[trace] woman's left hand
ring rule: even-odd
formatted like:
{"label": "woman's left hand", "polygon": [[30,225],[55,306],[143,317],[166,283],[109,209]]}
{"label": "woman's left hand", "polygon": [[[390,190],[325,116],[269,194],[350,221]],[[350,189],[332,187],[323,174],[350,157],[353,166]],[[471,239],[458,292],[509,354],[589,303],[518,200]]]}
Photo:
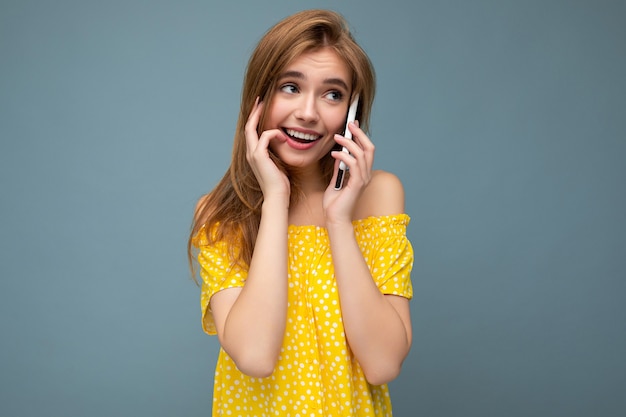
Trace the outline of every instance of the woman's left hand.
{"label": "woman's left hand", "polygon": [[[348,149],[349,154],[341,151],[333,151],[332,156],[336,159],[333,178],[324,195],[323,204],[327,222],[352,222],[354,209],[359,197],[370,182],[374,157],[375,146],[364,132],[359,128],[358,122],[350,123],[348,127],[352,133],[353,139],[348,139],[340,135],[335,135],[335,139],[338,144]],[[339,164],[342,160],[349,169],[349,176],[345,179],[342,190],[335,190],[334,186],[338,173]]]}

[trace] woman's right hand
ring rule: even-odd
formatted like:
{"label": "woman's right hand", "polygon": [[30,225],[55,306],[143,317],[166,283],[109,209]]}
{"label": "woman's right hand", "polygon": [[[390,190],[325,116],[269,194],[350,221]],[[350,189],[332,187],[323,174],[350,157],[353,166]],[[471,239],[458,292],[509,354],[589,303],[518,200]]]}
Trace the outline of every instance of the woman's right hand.
{"label": "woman's right hand", "polygon": [[245,126],[245,133],[247,149],[246,158],[254,173],[263,193],[265,200],[273,196],[289,198],[290,192],[290,184],[287,177],[276,165],[270,157],[269,150],[269,145],[271,140],[286,141],[285,133],[278,129],[264,130],[259,138],[257,131],[264,104],[257,98]]}

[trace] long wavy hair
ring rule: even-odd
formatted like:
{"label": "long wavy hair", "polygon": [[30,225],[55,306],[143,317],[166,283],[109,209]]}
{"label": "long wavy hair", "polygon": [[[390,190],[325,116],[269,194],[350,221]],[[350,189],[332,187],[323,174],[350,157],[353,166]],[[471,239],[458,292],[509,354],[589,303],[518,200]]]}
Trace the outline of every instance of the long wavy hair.
{"label": "long wavy hair", "polygon": [[[363,49],[356,43],[344,18],[336,12],[325,10],[306,10],[284,19],[268,30],[259,42],[249,59],[244,80],[239,115],[234,138],[234,144],[230,166],[224,176],[212,191],[200,199],[195,212],[188,242],[188,256],[193,278],[196,280],[193,261],[194,238],[202,232],[206,243],[212,244],[222,240],[229,242],[231,262],[247,268],[251,260],[260,221],[263,195],[257,180],[246,159],[245,125],[257,96],[265,103],[264,109],[270,109],[278,78],[287,66],[301,54],[329,47],[345,62],[352,72],[352,94],[360,93],[360,102],[357,118],[362,129],[368,130],[370,113],[375,93],[375,74],[372,64]],[[301,197],[296,179],[290,175],[289,169],[270,152],[272,159],[291,181],[291,196],[292,202]],[[333,173],[334,160],[329,153],[320,162],[324,175],[329,183]],[[265,110],[261,116],[258,129],[260,134],[267,118]]]}

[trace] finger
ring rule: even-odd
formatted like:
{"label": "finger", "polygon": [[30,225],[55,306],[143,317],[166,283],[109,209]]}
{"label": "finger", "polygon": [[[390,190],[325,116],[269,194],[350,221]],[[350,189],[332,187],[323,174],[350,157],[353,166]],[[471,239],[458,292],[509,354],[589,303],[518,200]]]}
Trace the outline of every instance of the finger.
{"label": "finger", "polygon": [[[336,160],[336,164],[334,173],[337,174],[338,169],[341,162],[348,168],[348,172],[353,173],[360,178],[361,174],[361,168],[357,160],[353,154],[341,151],[332,151],[331,156]],[[333,176],[333,180],[336,180],[336,176]],[[344,183],[345,185],[346,183],[347,178],[345,178]]]}
{"label": "finger", "polygon": [[360,144],[355,141],[351,139],[348,139],[340,135],[335,135],[335,139],[337,143],[346,148],[350,154],[354,159],[359,160],[364,158],[364,151],[360,145]]}
{"label": "finger", "polygon": [[353,122],[355,123],[350,123],[348,127],[353,135],[353,140],[359,144],[359,145],[365,149],[367,148],[371,148],[374,146],[371,140],[366,134],[359,126],[357,121]]}
{"label": "finger", "polygon": [[[354,156],[340,151],[334,151],[333,155],[337,160],[338,162],[342,162],[350,169],[343,175],[346,175],[343,184],[345,189],[360,190],[368,181],[367,171],[364,167],[364,163],[359,163]],[[336,181],[336,177],[333,178],[333,185]]]}
{"label": "finger", "polygon": [[263,102],[260,102],[260,101],[259,97],[257,97],[248,116],[247,122],[246,124],[246,128],[255,128],[258,126],[258,122],[260,117],[260,109],[262,108]]}
{"label": "finger", "polygon": [[263,131],[257,142],[257,148],[266,150],[269,146],[270,141],[275,140],[281,141],[286,141],[287,139],[285,134],[282,130],[278,129],[269,129],[271,130]]}
{"label": "finger", "polygon": [[258,126],[263,107],[263,102],[260,102],[258,97],[257,97],[248,117],[245,127],[247,131],[252,130],[256,131]]}
{"label": "finger", "polygon": [[364,156],[368,167],[371,171],[373,164],[374,155],[375,151],[375,146],[368,136],[367,136],[363,130],[359,128],[355,121],[355,125],[348,126],[353,134],[353,139],[359,146],[363,150]]}
{"label": "finger", "polygon": [[373,160],[373,155],[367,152],[357,143],[349,139],[347,139],[339,135],[334,138],[339,144],[346,147],[350,153],[340,152],[333,156],[337,159],[344,162],[345,165],[349,167],[351,174],[351,178],[352,184],[356,186],[368,183],[371,176],[371,172]]}
{"label": "finger", "polygon": [[250,113],[247,121],[245,125],[245,136],[249,151],[250,150],[255,148],[258,140],[258,135],[257,131],[259,122],[263,107],[263,103],[259,101],[259,97],[257,97],[255,101],[254,105]]}

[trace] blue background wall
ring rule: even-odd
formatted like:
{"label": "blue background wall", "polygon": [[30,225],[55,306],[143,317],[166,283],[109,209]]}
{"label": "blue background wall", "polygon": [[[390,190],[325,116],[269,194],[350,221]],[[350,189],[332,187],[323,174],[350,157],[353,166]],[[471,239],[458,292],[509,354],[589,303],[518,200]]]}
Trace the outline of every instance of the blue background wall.
{"label": "blue background wall", "polygon": [[415,248],[414,348],[392,390],[397,416],[614,416],[626,414],[626,191],[626,6],[624,1],[274,1],[270,2],[1,0],[0,15],[0,416],[208,416],[217,342],[200,331],[199,292],[188,276],[184,246],[195,199],[211,188],[227,168],[245,63],[256,41],[275,21],[302,8],[329,7],[344,13],[377,68],[379,86],[371,135],[377,146],[377,166],[397,173],[406,184],[411,239]]}

